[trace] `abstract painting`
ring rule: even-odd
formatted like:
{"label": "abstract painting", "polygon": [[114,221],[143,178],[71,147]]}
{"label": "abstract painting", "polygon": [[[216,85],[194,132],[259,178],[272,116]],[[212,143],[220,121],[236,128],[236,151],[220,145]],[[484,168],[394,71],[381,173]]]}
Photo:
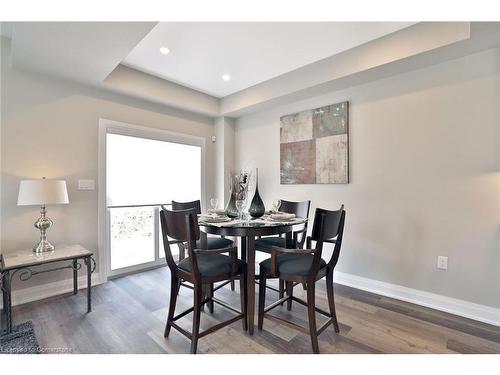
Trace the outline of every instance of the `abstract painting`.
{"label": "abstract painting", "polygon": [[348,149],[349,143],[348,139],[349,117],[349,102],[344,102],[280,117],[280,168],[281,184],[322,184],[349,183],[349,153]]}

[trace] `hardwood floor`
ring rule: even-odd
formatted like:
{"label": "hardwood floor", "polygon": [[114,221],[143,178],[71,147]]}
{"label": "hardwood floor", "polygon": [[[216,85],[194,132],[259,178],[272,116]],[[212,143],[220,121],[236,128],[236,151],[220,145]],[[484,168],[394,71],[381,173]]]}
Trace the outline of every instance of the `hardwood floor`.
{"label": "hardwood floor", "polygon": [[[189,353],[190,343],[185,337],[173,330],[168,339],[164,339],[163,334],[169,298],[169,272],[166,267],[113,280],[93,288],[93,313],[85,314],[85,294],[59,296],[13,308],[15,323],[27,320],[33,320],[39,345],[48,348],[61,348],[74,353]],[[336,284],[335,293],[337,310],[340,326],[340,334],[335,334],[332,326],[321,334],[319,343],[321,353],[500,353],[500,328],[404,302]],[[256,330],[253,337],[242,330],[240,321],[200,340],[197,353],[312,353],[308,336],[265,319],[263,331]],[[285,307],[274,309],[273,313],[307,326],[307,311],[295,302],[290,313]],[[214,314],[203,312],[201,322],[202,330],[233,314],[216,305]],[[192,305],[192,290],[181,288],[178,303],[178,312]],[[239,303],[239,294],[226,287],[215,293],[236,307]],[[319,281],[316,288],[317,306],[327,308],[326,289],[324,281]],[[191,330],[190,314],[180,320],[181,327]],[[276,292],[268,291],[268,304],[277,298]],[[294,294],[303,297],[304,293],[300,285],[294,288]],[[325,320],[318,314],[318,326]]]}

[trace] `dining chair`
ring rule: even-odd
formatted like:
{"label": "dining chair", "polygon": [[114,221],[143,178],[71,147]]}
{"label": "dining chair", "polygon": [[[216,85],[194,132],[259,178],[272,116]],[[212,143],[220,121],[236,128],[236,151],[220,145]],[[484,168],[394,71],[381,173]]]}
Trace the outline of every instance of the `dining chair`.
{"label": "dining chair", "polygon": [[[207,237],[207,249],[219,249],[228,247],[232,247],[234,244],[233,240],[228,239],[223,236],[218,237]],[[201,214],[201,204],[200,200],[197,200],[189,202],[182,202],[172,201],[172,210],[181,210],[194,209],[197,214]],[[199,239],[195,247],[202,248]],[[182,259],[185,257],[185,253],[181,254],[183,255],[179,254],[179,258]]]}
{"label": "dining chair", "polygon": [[[339,333],[339,327],[336,315],[334,299],[333,278],[334,269],[338,261],[341,248],[345,218],[345,212],[343,204],[338,211],[329,211],[320,208],[316,209],[311,237],[307,237],[306,249],[292,249],[273,246],[270,258],[260,263],[258,328],[262,330],[264,318],[272,320],[310,335],[313,352],[319,354],[318,336],[332,323],[336,333]],[[298,283],[306,283],[307,302],[295,297],[287,287],[287,296],[265,307],[266,282],[268,278],[278,278],[285,281],[291,288]],[[309,329],[268,313],[271,310],[287,300],[292,300],[307,307],[308,313]],[[329,307],[329,313],[315,306],[315,282],[326,276],[327,295]],[[333,243],[334,247],[332,255],[328,263],[322,258],[323,243]],[[315,311],[329,318],[321,327],[317,330]],[[315,247],[311,248],[314,240]]]}
{"label": "dining chair", "polygon": [[[234,242],[231,240],[224,237],[225,236],[216,237],[210,236],[212,237],[207,237],[207,249],[220,249],[234,246]],[[172,210],[179,210],[194,209],[197,214],[201,214],[201,203],[199,199],[194,201],[186,202],[182,202],[172,201]],[[185,258],[185,248],[184,244],[179,244],[179,258],[180,260]],[[235,287],[234,280],[230,280],[231,290],[234,291]],[[199,240],[196,244],[196,248],[201,248],[201,244]],[[212,313],[213,311],[213,305],[209,303],[209,308]],[[213,289],[212,285],[209,289]]]}
{"label": "dining chair", "polygon": [[[166,259],[171,275],[171,287],[169,308],[164,337],[168,337],[172,327],[191,340],[191,353],[196,353],[199,339],[236,321],[242,319],[243,329],[247,330],[246,306],[247,302],[246,273],[246,263],[237,258],[237,247],[218,249],[197,249],[196,244],[200,237],[197,214],[192,210],[169,211],[163,208],[160,212],[160,219]],[[234,308],[225,302],[215,298],[213,294],[206,297],[203,294],[203,286],[231,279],[239,276],[241,312]],[[200,327],[201,307],[208,302],[214,302],[237,314],[232,318],[217,324],[200,333]],[[187,281],[193,284],[194,302],[192,307],[174,316],[178,292],[182,281]],[[172,255],[171,245],[180,243],[187,243],[188,257],[176,263]],[[187,331],[178,325],[176,321],[192,312],[193,316],[192,332]]]}
{"label": "dining chair", "polygon": [[[284,200],[281,199],[280,212],[290,213],[294,214],[298,217],[304,218],[308,218],[309,214],[311,201],[309,200],[300,202],[296,202]],[[282,235],[278,236],[263,237],[256,240],[255,243],[256,250],[270,254],[273,246],[285,248],[286,246],[286,240]],[[307,222],[303,223],[299,229],[294,231],[293,234],[292,247],[295,248],[302,249],[305,243],[308,226]],[[283,298],[285,289],[285,283],[280,278],[278,290],[268,286],[268,288],[279,293],[279,299]],[[288,300],[287,307],[290,311],[292,301]]]}

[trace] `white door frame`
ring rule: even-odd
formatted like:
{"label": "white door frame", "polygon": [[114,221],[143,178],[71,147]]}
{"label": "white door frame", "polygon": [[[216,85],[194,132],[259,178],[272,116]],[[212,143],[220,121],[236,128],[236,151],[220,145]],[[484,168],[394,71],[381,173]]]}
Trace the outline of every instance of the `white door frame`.
{"label": "white door frame", "polygon": [[[99,276],[100,282],[106,282],[111,272],[110,265],[109,213],[107,208],[106,195],[107,188],[106,183],[106,136],[108,133],[133,136],[148,139],[192,145],[201,147],[201,199],[202,207],[205,207],[206,198],[206,138],[173,132],[161,129],[130,124],[101,118],[99,120],[98,143],[98,226]],[[127,268],[127,271],[133,271],[137,269],[134,266]],[[164,203],[162,202],[150,202],[153,203]]]}

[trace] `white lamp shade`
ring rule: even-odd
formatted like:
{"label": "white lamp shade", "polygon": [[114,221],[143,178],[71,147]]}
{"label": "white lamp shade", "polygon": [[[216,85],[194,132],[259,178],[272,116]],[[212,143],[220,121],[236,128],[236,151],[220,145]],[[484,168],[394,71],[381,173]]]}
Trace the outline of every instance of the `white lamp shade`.
{"label": "white lamp shade", "polygon": [[18,200],[18,205],[37,205],[68,204],[69,202],[65,180],[57,180],[41,179],[39,180],[24,180],[20,181]]}

